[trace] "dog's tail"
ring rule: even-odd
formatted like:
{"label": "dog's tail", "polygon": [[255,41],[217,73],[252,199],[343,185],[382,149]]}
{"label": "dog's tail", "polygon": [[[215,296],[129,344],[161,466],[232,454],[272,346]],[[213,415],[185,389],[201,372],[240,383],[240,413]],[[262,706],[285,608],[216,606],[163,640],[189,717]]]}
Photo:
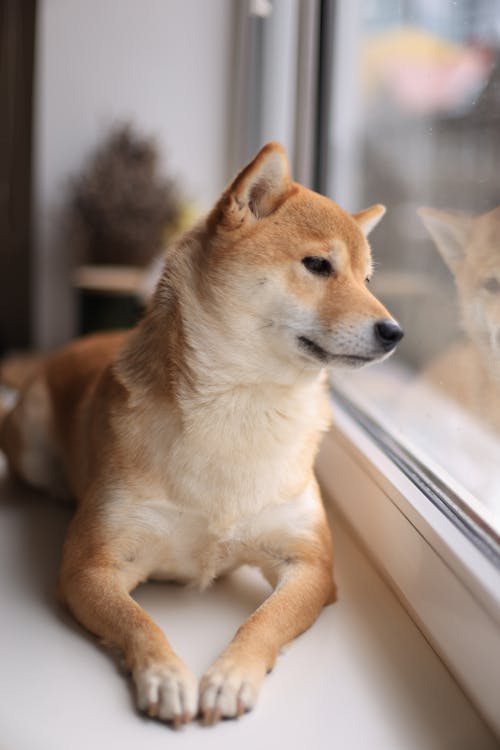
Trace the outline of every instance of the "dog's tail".
{"label": "dog's tail", "polygon": [[3,450],[3,445],[4,429],[7,416],[14,406],[17,399],[17,395],[41,369],[45,358],[43,355],[30,354],[13,354],[0,361],[0,450]]}

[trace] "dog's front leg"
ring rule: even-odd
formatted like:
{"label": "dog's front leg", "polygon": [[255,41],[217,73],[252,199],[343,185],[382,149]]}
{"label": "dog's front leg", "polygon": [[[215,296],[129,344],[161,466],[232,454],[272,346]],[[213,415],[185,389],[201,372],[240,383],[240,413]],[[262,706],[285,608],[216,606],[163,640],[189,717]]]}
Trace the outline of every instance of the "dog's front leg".
{"label": "dog's front leg", "polygon": [[89,543],[74,522],[65,546],[60,579],[60,595],[78,621],[107,644],[117,646],[123,653],[136,685],[138,707],[153,717],[172,722],[175,727],[192,720],[198,711],[198,681],[175,653],[161,630],[128,593],[138,582],[131,575],[125,563],[110,558],[106,551]]}
{"label": "dog's front leg", "polygon": [[205,723],[214,723],[222,717],[235,717],[251,709],[255,703],[260,685],[265,674],[272,669],[281,647],[308,628],[317,618],[324,605],[335,600],[335,587],[332,580],[331,560],[315,561],[310,559],[283,562],[277,570],[277,584],[273,593],[249,618],[239,629],[231,643],[203,677],[200,686],[200,710]]}

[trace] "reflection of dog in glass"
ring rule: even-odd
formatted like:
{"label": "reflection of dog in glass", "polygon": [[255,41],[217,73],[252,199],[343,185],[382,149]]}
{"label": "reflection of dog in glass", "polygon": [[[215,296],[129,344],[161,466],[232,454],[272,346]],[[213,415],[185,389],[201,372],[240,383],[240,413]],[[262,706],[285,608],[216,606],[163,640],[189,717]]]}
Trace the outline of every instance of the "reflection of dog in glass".
{"label": "reflection of dog in glass", "polygon": [[500,206],[492,211],[478,216],[449,213],[430,208],[421,208],[419,214],[454,276],[459,298],[463,327],[468,337],[467,341],[455,344],[429,366],[425,376],[441,387],[451,397],[486,422],[500,430],[500,246],[498,240],[500,229]]}

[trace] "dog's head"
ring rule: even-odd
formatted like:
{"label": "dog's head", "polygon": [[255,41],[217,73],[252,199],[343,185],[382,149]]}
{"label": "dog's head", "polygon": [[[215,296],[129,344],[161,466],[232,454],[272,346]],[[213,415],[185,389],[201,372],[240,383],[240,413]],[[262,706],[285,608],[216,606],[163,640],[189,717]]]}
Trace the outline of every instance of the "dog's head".
{"label": "dog's head", "polygon": [[500,376],[500,245],[498,240],[500,229],[500,206],[492,211],[478,216],[446,212],[430,208],[419,208],[419,213],[443,258],[452,272],[456,283],[464,328],[471,341],[477,345],[482,354],[485,364],[496,376]]}
{"label": "dog's head", "polygon": [[202,272],[212,309],[223,315],[228,337],[238,341],[238,347],[253,348],[256,356],[278,358],[283,362],[307,369],[335,366],[358,367],[385,358],[392,352],[403,335],[401,328],[367,287],[372,271],[371,255],[367,235],[385,213],[384,206],[375,205],[352,216],[326,198],[291,181],[285,152],[279,144],[269,143],[239,174],[223,194],[207,220],[208,236]]}

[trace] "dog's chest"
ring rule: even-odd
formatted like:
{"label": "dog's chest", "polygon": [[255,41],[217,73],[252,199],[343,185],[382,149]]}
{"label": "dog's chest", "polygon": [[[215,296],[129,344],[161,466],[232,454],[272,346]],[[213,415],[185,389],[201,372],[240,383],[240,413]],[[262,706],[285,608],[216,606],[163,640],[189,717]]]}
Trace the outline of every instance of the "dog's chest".
{"label": "dog's chest", "polygon": [[145,459],[136,481],[139,498],[131,494],[131,502],[115,509],[124,523],[123,528],[134,532],[134,555],[140,575],[194,581],[204,585],[221,573],[244,563],[260,564],[263,548],[270,549],[269,537],[303,533],[314,516],[314,504],[304,488],[310,479],[313,454],[322,424],[316,398],[281,404],[274,398],[254,400],[244,392],[209,405],[201,404],[192,414],[192,421],[185,419],[182,428],[169,430],[169,423],[160,412],[147,415],[150,423],[147,433],[150,437],[145,446]]}
{"label": "dog's chest", "polygon": [[136,580],[153,578],[195,583],[202,587],[208,585],[214,578],[243,564],[251,564],[264,567],[284,559],[287,540],[309,534],[316,521],[319,502],[311,484],[295,497],[283,502],[237,518],[231,514],[207,516],[198,512],[180,510],[163,497],[108,509],[107,528],[119,545],[123,557],[134,567]]}
{"label": "dog's chest", "polygon": [[184,524],[181,530],[178,525],[175,534],[166,533],[160,544],[153,568],[148,577],[159,579],[173,579],[185,582],[192,582],[203,588],[210,584],[216,577],[246,562],[248,557],[244,540],[234,535],[234,529],[230,527],[217,529],[209,528],[205,520],[191,518]]}
{"label": "dog's chest", "polygon": [[[255,398],[253,394],[243,392],[211,403],[197,406],[185,420],[183,430],[151,444],[151,468],[156,480],[163,486],[169,499],[180,508],[201,512],[207,516],[240,518],[296,494],[310,471],[312,459],[324,422],[318,408],[317,392],[311,398],[280,402],[271,394]],[[150,429],[150,434],[161,435],[161,429]]]}

